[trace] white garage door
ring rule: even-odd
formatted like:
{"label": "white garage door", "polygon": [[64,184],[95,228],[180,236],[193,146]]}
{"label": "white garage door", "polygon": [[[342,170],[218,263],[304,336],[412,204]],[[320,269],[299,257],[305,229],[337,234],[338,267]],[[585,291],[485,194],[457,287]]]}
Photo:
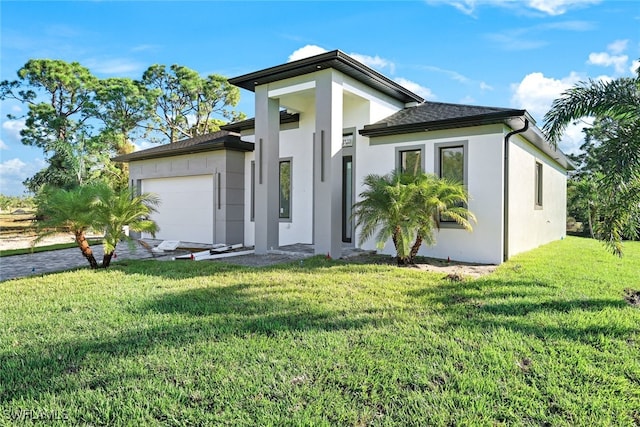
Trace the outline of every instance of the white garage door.
{"label": "white garage door", "polygon": [[156,239],[169,240],[179,240],[183,242],[214,243],[214,194],[213,175],[200,175],[196,176],[148,179],[142,180],[142,191],[158,195],[161,203],[153,217],[160,229],[156,235]]}

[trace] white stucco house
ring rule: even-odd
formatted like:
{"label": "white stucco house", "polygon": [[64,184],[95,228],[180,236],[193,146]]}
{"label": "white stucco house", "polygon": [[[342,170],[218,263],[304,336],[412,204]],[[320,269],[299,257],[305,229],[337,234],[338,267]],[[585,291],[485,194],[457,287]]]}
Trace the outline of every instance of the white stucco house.
{"label": "white stucco house", "polygon": [[[478,217],[472,233],[443,222],[434,247],[423,246],[419,255],[498,265],[511,256],[565,236],[566,200],[566,172],[574,166],[561,151],[551,148],[526,110],[430,102],[338,50],[231,78],[230,82],[255,94],[255,118],[223,126],[220,132],[128,154],[115,160],[129,162],[131,184],[141,191],[157,193],[163,202],[154,218],[161,228],[157,238],[206,243],[243,243],[261,254],[294,243],[311,244],[316,253],[339,257],[344,246],[376,249],[373,239],[359,245],[359,234],[351,219],[351,207],[358,199],[363,178],[370,173],[385,174],[396,168],[418,168],[426,172],[459,176],[467,187],[471,198],[468,207]],[[391,241],[382,252],[395,253]]]}

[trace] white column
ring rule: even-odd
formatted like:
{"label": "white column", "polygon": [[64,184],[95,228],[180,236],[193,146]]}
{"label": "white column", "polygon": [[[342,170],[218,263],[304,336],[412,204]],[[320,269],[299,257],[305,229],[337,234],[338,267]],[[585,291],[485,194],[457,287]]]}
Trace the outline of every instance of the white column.
{"label": "white column", "polygon": [[316,84],[316,128],[314,146],[314,245],[316,254],[330,254],[333,258],[341,257],[342,235],[342,165],[341,152],[343,121],[343,90],[341,76],[330,69],[317,73]]}
{"label": "white column", "polygon": [[279,114],[279,99],[269,99],[268,94],[268,85],[262,85],[255,88],[255,183],[255,253],[264,254],[271,249],[277,249],[279,245],[279,129],[280,125]]}

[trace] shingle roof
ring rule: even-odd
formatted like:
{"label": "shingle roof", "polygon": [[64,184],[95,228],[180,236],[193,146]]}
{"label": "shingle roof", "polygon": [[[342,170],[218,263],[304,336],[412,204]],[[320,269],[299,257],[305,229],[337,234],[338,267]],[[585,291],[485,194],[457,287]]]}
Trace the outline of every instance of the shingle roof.
{"label": "shingle roof", "polygon": [[366,136],[377,136],[413,132],[420,130],[433,130],[502,122],[506,118],[525,115],[526,111],[506,108],[432,102],[426,102],[415,106],[405,108],[380,121],[370,125],[366,125],[360,133]]}
{"label": "shingle roof", "polygon": [[216,132],[150,148],[145,150],[138,151],[128,154],[115,157],[111,160],[118,162],[125,162],[155,158],[166,157],[185,154],[226,149],[237,151],[251,151],[255,148],[253,143],[242,141],[239,134],[225,130],[221,130]]}
{"label": "shingle roof", "polygon": [[[255,118],[250,118],[245,120],[221,126],[221,129],[234,132],[239,132],[243,130],[255,129]],[[299,113],[289,113],[286,111],[280,111],[280,124],[290,123],[294,123],[299,122]]]}

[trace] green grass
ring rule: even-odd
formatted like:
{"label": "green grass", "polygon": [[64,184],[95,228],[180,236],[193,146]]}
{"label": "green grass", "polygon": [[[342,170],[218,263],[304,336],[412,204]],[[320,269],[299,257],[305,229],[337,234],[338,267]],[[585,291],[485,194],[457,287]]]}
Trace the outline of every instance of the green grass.
{"label": "green grass", "polygon": [[568,238],[514,258],[490,276],[454,283],[437,274],[380,265],[356,265],[317,258],[270,268],[245,268],[216,263],[126,261],[107,271],[83,270],[0,283],[0,426],[11,422],[28,426],[34,417],[53,425],[584,425],[640,425],[640,309],[624,302],[624,288],[639,289],[640,243],[625,243],[625,259],[612,258],[596,241]]}
{"label": "green grass", "polygon": [[[63,249],[76,248],[78,247],[77,243],[72,242],[70,243],[64,243],[42,246],[38,246],[30,248],[26,248],[5,250],[0,251],[0,258],[10,256],[21,255],[33,253],[44,252]],[[100,239],[88,239],[89,245],[94,245],[101,244],[102,240]]]}

